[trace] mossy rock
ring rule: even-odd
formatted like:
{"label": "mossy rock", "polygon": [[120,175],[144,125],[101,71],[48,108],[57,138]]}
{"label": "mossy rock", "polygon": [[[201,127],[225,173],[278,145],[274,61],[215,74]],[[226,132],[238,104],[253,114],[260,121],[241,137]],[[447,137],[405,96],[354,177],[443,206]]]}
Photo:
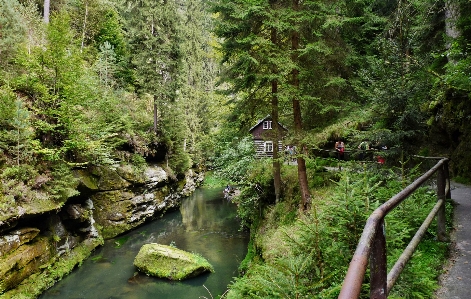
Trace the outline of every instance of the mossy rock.
{"label": "mossy rock", "polygon": [[74,173],[75,177],[79,179],[81,185],[86,188],[90,190],[96,191],[99,189],[98,185],[99,181],[99,177],[95,175],[92,175],[89,171],[85,170],[75,170]]}
{"label": "mossy rock", "polygon": [[95,248],[103,244],[103,239],[99,238],[94,238],[90,239],[87,239],[71,250],[57,259],[52,257],[48,262],[44,262],[45,255],[41,256],[42,262],[40,267],[42,270],[30,275],[19,284],[15,288],[0,294],[0,299],[25,298],[37,298],[46,290],[53,286],[58,281],[73,270],[76,266],[81,264],[83,260],[85,260]]}
{"label": "mossy rock", "polygon": [[36,241],[24,244],[17,249],[5,256],[0,257],[0,294],[3,292],[13,288],[19,284],[25,279],[34,273],[38,272],[41,266],[46,263],[51,257],[51,247],[50,240],[45,237],[39,237],[34,240]]}
{"label": "mossy rock", "polygon": [[198,255],[191,253],[169,246],[152,243],[143,245],[140,250],[134,261],[134,265],[142,272],[148,275],[155,276],[161,278],[166,278],[172,280],[181,280],[197,276],[206,272],[214,272],[213,266],[204,258]]}
{"label": "mossy rock", "polygon": [[139,170],[139,169],[129,164],[121,164],[116,170],[117,174],[121,177],[130,182],[134,184],[144,184],[146,180],[146,176],[144,174],[143,170]]}

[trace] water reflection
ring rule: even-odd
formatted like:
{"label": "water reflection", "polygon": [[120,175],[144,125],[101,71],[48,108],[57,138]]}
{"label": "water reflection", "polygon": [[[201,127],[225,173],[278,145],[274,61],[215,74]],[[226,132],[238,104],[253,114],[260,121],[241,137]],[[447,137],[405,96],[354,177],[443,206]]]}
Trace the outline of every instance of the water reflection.
{"label": "water reflection", "polygon": [[[200,188],[190,197],[183,200],[180,210],[166,214],[160,219],[145,225],[127,234],[111,240],[106,241],[104,246],[99,248],[81,267],[75,270],[52,288],[39,297],[43,299],[54,298],[68,298],[72,299],[87,298],[108,298],[145,299],[190,298],[211,297],[203,285],[209,289],[213,298],[223,294],[226,290],[233,277],[237,275],[237,267],[245,255],[248,241],[248,234],[239,231],[239,224],[236,218],[235,206],[223,198],[222,189],[208,189]],[[137,272],[133,265],[133,261],[141,246],[147,243],[174,244],[181,249],[201,254],[214,266],[215,272],[180,282],[173,282],[146,276]]]}

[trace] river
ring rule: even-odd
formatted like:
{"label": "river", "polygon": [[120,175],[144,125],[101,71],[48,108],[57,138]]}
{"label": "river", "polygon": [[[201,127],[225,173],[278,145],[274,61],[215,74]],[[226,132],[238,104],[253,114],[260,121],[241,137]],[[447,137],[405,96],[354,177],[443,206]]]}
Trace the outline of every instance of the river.
{"label": "river", "polygon": [[[249,237],[248,233],[239,231],[240,225],[236,218],[236,206],[223,198],[222,189],[213,189],[199,188],[189,197],[182,200],[182,204],[179,210],[169,212],[160,218],[116,238],[105,241],[104,245],[100,247],[79,267],[39,297],[41,299],[61,298],[74,299],[116,299],[120,298],[133,299],[180,299],[217,298],[227,290],[227,286],[237,274],[237,267],[245,256]],[[208,260],[215,268],[215,272],[179,282],[171,281],[147,276],[138,272],[133,265],[133,261],[142,245],[148,243],[172,244],[180,249],[200,254]]]}

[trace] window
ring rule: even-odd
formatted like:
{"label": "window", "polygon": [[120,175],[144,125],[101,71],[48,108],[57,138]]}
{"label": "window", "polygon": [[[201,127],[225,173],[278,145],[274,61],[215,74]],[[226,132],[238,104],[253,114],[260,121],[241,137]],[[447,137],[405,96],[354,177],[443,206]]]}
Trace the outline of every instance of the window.
{"label": "window", "polygon": [[272,141],[269,141],[265,142],[265,152],[273,152],[273,143]]}
{"label": "window", "polygon": [[272,129],[272,121],[264,121],[263,124],[263,128],[264,130],[268,129]]}

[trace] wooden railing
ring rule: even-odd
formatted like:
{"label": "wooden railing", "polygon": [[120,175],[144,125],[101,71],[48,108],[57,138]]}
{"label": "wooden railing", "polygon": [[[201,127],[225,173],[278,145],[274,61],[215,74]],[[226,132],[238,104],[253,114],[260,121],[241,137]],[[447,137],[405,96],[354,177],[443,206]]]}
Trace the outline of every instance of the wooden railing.
{"label": "wooden railing", "polygon": [[[381,299],[387,298],[390,291],[404,267],[411,257],[417,246],[436,215],[437,217],[437,235],[438,241],[446,241],[445,214],[445,200],[450,197],[450,185],[448,165],[448,159],[440,157],[438,163],[411,184],[375,210],[368,219],[353,257],[350,264],[338,299],[355,299],[359,298],[362,284],[369,261],[370,267],[370,298]],[[386,246],[386,233],[384,225],[384,219],[387,214],[396,207],[425,182],[435,174],[437,172],[437,202],[419,229],[389,273],[387,273]]]}

